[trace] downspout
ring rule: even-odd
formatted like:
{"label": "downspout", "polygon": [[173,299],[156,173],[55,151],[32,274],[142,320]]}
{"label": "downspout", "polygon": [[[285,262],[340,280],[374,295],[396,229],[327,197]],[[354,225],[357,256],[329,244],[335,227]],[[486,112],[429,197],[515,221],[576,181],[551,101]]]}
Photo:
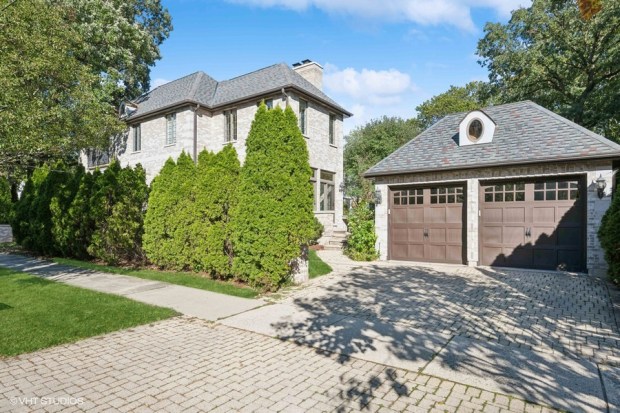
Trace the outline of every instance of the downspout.
{"label": "downspout", "polygon": [[197,105],[195,109],[193,110],[194,114],[194,118],[193,139],[193,158],[196,165],[197,163],[197,116],[198,118],[197,112],[200,106],[201,105]]}
{"label": "downspout", "polygon": [[284,94],[285,100],[286,105],[288,105],[289,95],[286,93],[284,88],[283,89],[282,87],[281,92],[283,96]]}

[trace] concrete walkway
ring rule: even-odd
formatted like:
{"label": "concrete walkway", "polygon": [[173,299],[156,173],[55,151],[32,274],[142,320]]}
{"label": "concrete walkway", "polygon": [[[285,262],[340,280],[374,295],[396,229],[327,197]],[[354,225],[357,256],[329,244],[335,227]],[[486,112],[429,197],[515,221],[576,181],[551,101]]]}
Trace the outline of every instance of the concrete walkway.
{"label": "concrete walkway", "polygon": [[140,302],[173,309],[184,315],[195,317],[210,321],[215,321],[265,305],[265,301],[258,299],[249,299],[231,296],[193,288],[128,276],[105,273],[88,270],[57,264],[52,262],[26,256],[11,254],[0,254],[0,267],[26,272],[33,275],[79,287],[106,293],[120,295]]}

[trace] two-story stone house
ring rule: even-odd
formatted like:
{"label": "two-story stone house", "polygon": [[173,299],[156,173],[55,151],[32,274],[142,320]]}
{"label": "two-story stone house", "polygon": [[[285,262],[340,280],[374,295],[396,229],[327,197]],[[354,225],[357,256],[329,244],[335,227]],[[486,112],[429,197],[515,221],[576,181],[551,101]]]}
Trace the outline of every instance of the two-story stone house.
{"label": "two-story stone house", "polygon": [[[242,162],[245,158],[247,137],[258,106],[262,100],[270,107],[290,105],[298,116],[300,128],[308,145],[311,166],[314,172],[313,182],[315,191],[315,214],[325,227],[325,235],[346,229],[342,220],[343,198],[340,188],[343,181],[343,119],[352,115],[322,91],[323,68],[315,62],[306,60],[291,67],[285,64],[277,64],[231,79],[219,82],[203,72],[194,73],[158,87],[134,100],[123,105],[120,112],[128,126],[127,133],[113,149],[113,154],[123,166],[140,164],[145,168],[149,182],[156,176],[169,156],[175,159],[184,151],[194,158],[204,149],[217,152],[230,143],[235,147]],[[108,156],[100,157],[93,154],[84,161],[92,168],[107,163]]]}

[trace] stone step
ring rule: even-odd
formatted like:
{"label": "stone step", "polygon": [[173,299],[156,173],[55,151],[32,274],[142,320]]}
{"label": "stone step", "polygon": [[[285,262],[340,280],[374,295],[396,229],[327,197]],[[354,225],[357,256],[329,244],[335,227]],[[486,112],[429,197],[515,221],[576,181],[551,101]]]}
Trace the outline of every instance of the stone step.
{"label": "stone step", "polygon": [[325,250],[340,250],[342,249],[342,245],[324,245],[323,248]]}
{"label": "stone step", "polygon": [[343,244],[344,242],[344,240],[337,240],[332,238],[328,241],[327,245],[336,245],[338,246]]}

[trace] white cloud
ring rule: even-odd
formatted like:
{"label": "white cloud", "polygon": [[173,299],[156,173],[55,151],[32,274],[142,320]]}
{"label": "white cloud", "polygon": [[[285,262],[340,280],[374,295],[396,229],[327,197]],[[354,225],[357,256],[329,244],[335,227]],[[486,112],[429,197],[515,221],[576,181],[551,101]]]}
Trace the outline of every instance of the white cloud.
{"label": "white cloud", "polygon": [[353,113],[353,117],[345,120],[344,125],[344,131],[347,135],[352,129],[364,125],[371,120],[385,116],[396,116],[404,118],[410,118],[414,116],[415,101],[420,89],[411,79],[410,75],[395,69],[380,70],[365,68],[360,69],[352,68],[340,69],[332,64],[326,63],[324,74],[324,87],[327,94]]}
{"label": "white cloud", "polygon": [[170,82],[171,81],[163,78],[157,78],[152,81],[152,83],[151,88],[153,89],[162,85]]}
{"label": "white cloud", "polygon": [[409,75],[394,69],[382,70],[362,69],[359,71],[353,68],[348,68],[340,70],[335,66],[328,63],[325,65],[324,82],[325,88],[332,93],[349,97],[359,102],[370,103],[376,105],[392,105],[400,102],[402,94],[412,91],[415,87],[412,82]]}
{"label": "white cloud", "polygon": [[298,11],[303,11],[313,7],[332,14],[338,14],[383,21],[400,22],[405,21],[425,25],[449,24],[471,32],[475,30],[471,15],[471,8],[490,8],[503,17],[508,16],[511,11],[521,6],[529,6],[532,0],[385,0],[379,1],[373,0],[228,0],[240,4],[247,4],[262,7],[280,7]]}

